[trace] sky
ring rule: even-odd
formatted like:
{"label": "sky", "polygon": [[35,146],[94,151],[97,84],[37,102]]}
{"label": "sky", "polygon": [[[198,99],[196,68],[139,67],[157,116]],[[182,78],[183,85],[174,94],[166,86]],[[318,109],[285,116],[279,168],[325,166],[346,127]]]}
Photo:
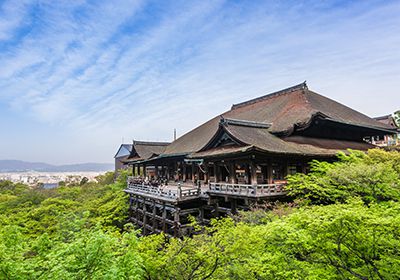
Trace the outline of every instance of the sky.
{"label": "sky", "polygon": [[229,109],[231,105],[306,81],[310,89],[349,106],[370,116],[386,115],[400,109],[400,1],[182,1],[108,0],[84,1],[0,0],[0,159],[13,159],[61,164],[88,162],[111,162],[121,142],[130,143],[135,140],[171,141],[175,127],[179,136],[215,116]]}

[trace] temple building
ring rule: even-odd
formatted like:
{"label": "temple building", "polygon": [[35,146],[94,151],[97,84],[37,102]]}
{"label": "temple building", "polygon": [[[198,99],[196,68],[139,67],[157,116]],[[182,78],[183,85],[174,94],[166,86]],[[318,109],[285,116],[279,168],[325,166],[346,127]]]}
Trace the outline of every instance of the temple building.
{"label": "temple building", "polygon": [[[251,203],[266,200],[285,199],[285,190],[286,176],[299,172],[306,173],[309,167],[308,163],[314,159],[334,161],[337,153],[348,149],[367,150],[376,146],[371,143],[367,143],[366,139],[396,134],[397,128],[378,121],[308,89],[306,82],[298,85],[234,105],[229,110],[199,126],[166,146],[164,151],[150,155],[131,157],[127,162],[132,168],[136,177],[130,178],[126,192],[130,194],[131,220],[143,229],[144,234],[163,231],[170,235],[179,236],[190,231],[188,216],[192,215],[202,222],[207,222],[210,218],[248,208]],[[155,171],[150,176],[146,171],[150,165]]]}
{"label": "temple building", "polygon": [[129,156],[131,152],[132,148],[132,144],[121,144],[114,157],[115,165],[115,172],[118,173],[118,170],[122,169],[126,169],[128,167],[125,163],[125,161]]}
{"label": "temple building", "polygon": [[[397,134],[390,135],[386,135],[383,137],[378,137],[380,136],[372,137],[370,138],[370,142],[377,146],[384,147],[396,146],[399,145],[399,141],[400,135],[399,133]],[[380,122],[388,125],[394,128],[400,128],[397,124],[393,115],[389,114],[384,116],[376,117],[374,119]]]}
{"label": "temple building", "polygon": [[[158,142],[138,141],[134,140],[132,146],[130,153],[122,162],[126,165],[141,161],[147,161],[158,156],[164,152],[166,148],[170,143],[168,142]],[[137,175],[141,174],[144,176],[148,176],[155,177],[159,173],[155,170],[154,166],[144,165],[142,169],[137,169],[133,175]]]}

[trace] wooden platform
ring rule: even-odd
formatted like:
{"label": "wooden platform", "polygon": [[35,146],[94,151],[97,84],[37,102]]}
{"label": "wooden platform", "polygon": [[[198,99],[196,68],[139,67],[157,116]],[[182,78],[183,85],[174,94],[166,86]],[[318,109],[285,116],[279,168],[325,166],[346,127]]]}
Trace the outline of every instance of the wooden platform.
{"label": "wooden platform", "polygon": [[145,235],[155,233],[163,232],[170,236],[180,237],[181,236],[191,234],[192,229],[190,216],[196,219],[198,223],[203,224],[213,218],[235,213],[241,209],[248,209],[251,204],[262,200],[274,199],[285,196],[284,184],[270,184],[250,185],[242,184],[210,183],[206,185],[196,187],[192,184],[171,184],[156,186],[152,186],[129,179],[126,191],[130,196],[130,221],[142,229],[142,234]]}
{"label": "wooden platform", "polygon": [[284,189],[284,184],[260,184],[256,185],[240,184],[216,183],[209,183],[209,190],[206,192],[210,195],[232,196],[246,198],[264,198],[273,197],[284,196],[288,193]]}

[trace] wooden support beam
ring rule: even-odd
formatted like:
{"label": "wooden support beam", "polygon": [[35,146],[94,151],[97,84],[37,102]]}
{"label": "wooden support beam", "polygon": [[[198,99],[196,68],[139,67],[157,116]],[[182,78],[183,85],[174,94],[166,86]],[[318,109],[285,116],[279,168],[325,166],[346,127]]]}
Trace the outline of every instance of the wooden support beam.
{"label": "wooden support beam", "polygon": [[155,174],[154,172],[155,175],[156,180],[159,176],[159,174],[158,165],[155,165]]}
{"label": "wooden support beam", "polygon": [[143,235],[146,235],[147,233],[147,229],[145,225],[147,224],[147,218],[146,203],[143,203],[143,209],[142,207],[143,213]]}
{"label": "wooden support beam", "polygon": [[257,167],[255,163],[253,162],[255,161],[251,161],[250,164],[251,180],[251,184],[253,185],[257,185]]}
{"label": "wooden support beam", "polygon": [[168,182],[170,179],[171,165],[167,164],[166,169],[166,178]]}
{"label": "wooden support beam", "polygon": [[220,178],[219,177],[219,168],[216,162],[212,163],[214,164],[214,179],[215,177],[214,182],[217,182],[215,183],[219,182]]}
{"label": "wooden support beam", "polygon": [[179,231],[180,215],[179,216],[180,209],[178,208],[176,208],[176,210],[174,214],[174,237],[178,237],[179,235]]}
{"label": "wooden support beam", "polygon": [[204,174],[204,183],[207,184],[208,184],[209,180],[209,166],[208,162],[205,161],[204,164],[205,173]]}
{"label": "wooden support beam", "polygon": [[307,166],[308,164],[304,162],[302,162],[302,173],[305,174],[307,173]]}
{"label": "wooden support beam", "polygon": [[267,167],[267,180],[268,184],[273,184],[273,169],[272,164],[269,160]]}
{"label": "wooden support beam", "polygon": [[229,183],[234,184],[236,184],[236,172],[235,163],[234,161],[230,161],[229,164]]}
{"label": "wooden support beam", "polygon": [[199,218],[201,225],[204,221],[204,210],[203,206],[200,206],[199,211]]}
{"label": "wooden support beam", "polygon": [[183,174],[182,180],[185,182],[187,178],[186,179],[187,175],[186,177],[187,173],[186,175],[187,172],[186,163],[182,162],[182,176]]}
{"label": "wooden support beam", "polygon": [[283,178],[284,178],[288,175],[289,171],[288,173],[289,169],[289,165],[287,160],[286,160],[282,163],[284,166],[283,170],[284,170]]}
{"label": "wooden support beam", "polygon": [[152,223],[153,221],[152,226],[152,232],[155,232],[157,224],[156,215],[157,208],[156,207],[156,202],[157,201],[153,200],[153,206],[152,219],[153,219]]}
{"label": "wooden support beam", "polygon": [[246,177],[247,179],[246,184],[251,184],[251,177],[250,164],[245,164],[245,171]]}
{"label": "wooden support beam", "polygon": [[166,223],[167,215],[167,211],[166,206],[164,201],[163,203],[163,207],[162,222],[162,228],[163,232],[166,232]]}
{"label": "wooden support beam", "polygon": [[197,182],[201,181],[200,180],[200,167],[197,165],[195,165],[195,167]]}
{"label": "wooden support beam", "polygon": [[143,177],[146,177],[147,175],[147,169],[146,164],[143,164]]}
{"label": "wooden support beam", "polygon": [[139,198],[136,194],[135,196],[136,200],[136,210],[135,208],[136,214],[135,212],[136,216],[136,221],[140,220],[139,219],[139,210],[138,212],[139,206]]}
{"label": "wooden support beam", "polygon": [[196,175],[195,169],[195,165],[193,162],[191,165],[191,179],[194,184],[195,180],[195,173]]}
{"label": "wooden support beam", "polygon": [[235,199],[231,199],[231,211],[234,215],[237,211],[237,200]]}

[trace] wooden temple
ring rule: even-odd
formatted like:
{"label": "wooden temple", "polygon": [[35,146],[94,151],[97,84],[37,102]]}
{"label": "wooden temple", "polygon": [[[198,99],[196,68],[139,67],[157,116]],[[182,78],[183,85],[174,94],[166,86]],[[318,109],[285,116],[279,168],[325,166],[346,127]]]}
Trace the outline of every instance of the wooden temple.
{"label": "wooden temple", "polygon": [[[286,89],[233,105],[230,110],[208,121],[165,146],[163,151],[142,156],[136,155],[133,149],[129,159],[126,163],[132,166],[134,176],[128,180],[127,192],[130,196],[130,220],[143,229],[143,234],[157,233],[162,231],[173,237],[191,233],[190,215],[202,223],[207,223],[211,218],[236,212],[241,209],[248,209],[251,204],[267,200],[286,200],[285,185],[287,175],[299,172],[306,173],[309,167],[308,163],[314,159],[334,161],[337,153],[348,149],[367,150],[376,146],[365,141],[366,138],[396,134],[396,128],[377,121],[352,109],[308,89],[306,82]],[[153,172],[149,175],[149,166]]]}

